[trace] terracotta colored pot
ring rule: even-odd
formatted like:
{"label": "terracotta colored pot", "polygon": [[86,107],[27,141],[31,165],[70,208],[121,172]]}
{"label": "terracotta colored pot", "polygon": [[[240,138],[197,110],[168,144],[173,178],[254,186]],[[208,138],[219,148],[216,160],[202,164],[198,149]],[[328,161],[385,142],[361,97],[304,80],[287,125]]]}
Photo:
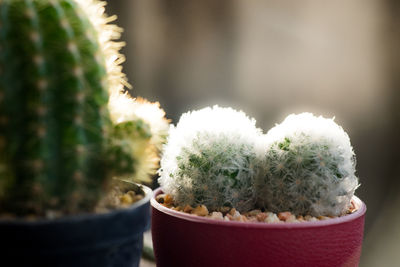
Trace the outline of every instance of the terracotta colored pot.
{"label": "terracotta colored pot", "polygon": [[358,266],[361,252],[366,206],[360,199],[354,196],[354,200],[359,209],[355,212],[342,217],[322,221],[295,223],[279,223],[273,224],[248,222],[221,221],[192,215],[172,210],[161,205],[155,200],[155,196],[163,192],[157,188],[151,201],[152,209],[152,235],[157,267],[202,266],[256,267],[262,266]]}

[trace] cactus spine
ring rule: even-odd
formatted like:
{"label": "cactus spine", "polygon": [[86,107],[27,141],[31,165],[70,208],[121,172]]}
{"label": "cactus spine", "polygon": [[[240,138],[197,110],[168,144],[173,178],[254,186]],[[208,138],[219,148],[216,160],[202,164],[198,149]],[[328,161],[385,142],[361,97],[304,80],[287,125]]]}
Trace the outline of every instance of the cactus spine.
{"label": "cactus spine", "polygon": [[33,212],[40,213],[47,209],[58,208],[66,212],[91,210],[111,176],[123,174],[128,175],[134,173],[132,152],[122,149],[123,142],[116,142],[117,138],[127,137],[125,131],[138,131],[137,125],[130,122],[114,126],[111,121],[107,106],[109,94],[119,94],[126,82],[119,64],[125,59],[118,52],[122,44],[111,40],[119,37],[119,29],[107,23],[115,19],[104,17],[104,2],[92,0],[0,0],[0,201],[0,210],[7,211],[22,215]]}

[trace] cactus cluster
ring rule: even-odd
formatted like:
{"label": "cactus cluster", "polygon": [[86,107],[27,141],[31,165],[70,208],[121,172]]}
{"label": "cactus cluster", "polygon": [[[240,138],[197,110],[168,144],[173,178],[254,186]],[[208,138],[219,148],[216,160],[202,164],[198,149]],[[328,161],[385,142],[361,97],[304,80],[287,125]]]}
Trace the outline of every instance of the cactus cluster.
{"label": "cactus cluster", "polygon": [[255,127],[255,120],[247,117],[243,112],[239,112],[229,108],[221,108],[216,106],[186,113],[182,115],[176,127],[171,126],[166,146],[164,148],[161,164],[159,181],[165,192],[173,195],[176,202],[181,206],[190,205],[194,206],[203,204],[212,210],[224,206],[230,206],[242,211],[247,210],[255,205],[255,179],[259,173],[257,160],[260,158],[257,143],[261,137],[261,130]]}
{"label": "cactus cluster", "polygon": [[355,156],[348,135],[333,120],[315,116],[309,113],[288,116],[282,124],[276,126],[264,135],[255,126],[255,121],[247,118],[245,114],[228,108],[213,107],[183,114],[176,127],[171,126],[168,140],[163,152],[159,180],[164,192],[171,194],[179,206],[204,204],[212,210],[225,206],[233,207],[242,212],[257,208],[263,208],[275,212],[290,211],[296,215],[335,216],[344,214],[347,210],[354,192],[358,185],[358,179],[355,175]]}
{"label": "cactus cluster", "polygon": [[[105,2],[94,0],[0,0],[0,212],[11,212],[18,215],[24,215],[33,213],[40,214],[53,209],[61,210],[66,213],[91,210],[106,189],[111,177],[123,175],[131,177],[141,172],[137,163],[143,158],[141,152],[131,150],[135,145],[125,146],[139,140],[146,144],[154,145],[153,131],[147,122],[139,116],[133,118],[117,121],[118,113],[111,108],[119,104],[109,104],[109,95],[119,96],[127,83],[125,76],[121,71],[124,58],[119,52],[124,43],[113,41],[119,38],[121,30],[117,26],[109,24],[116,17],[107,17],[104,13]],[[122,95],[127,102],[136,102]]]}
{"label": "cactus cluster", "polygon": [[265,174],[264,178],[261,182],[258,191],[261,204],[269,210],[276,212],[288,210],[297,215],[308,215],[318,216],[322,215],[337,216],[344,214],[347,210],[351,199],[358,184],[358,180],[355,174],[355,155],[348,136],[342,128],[331,119],[316,117],[308,112],[296,115],[290,115],[280,124],[275,126],[266,134],[268,145],[266,151]]}

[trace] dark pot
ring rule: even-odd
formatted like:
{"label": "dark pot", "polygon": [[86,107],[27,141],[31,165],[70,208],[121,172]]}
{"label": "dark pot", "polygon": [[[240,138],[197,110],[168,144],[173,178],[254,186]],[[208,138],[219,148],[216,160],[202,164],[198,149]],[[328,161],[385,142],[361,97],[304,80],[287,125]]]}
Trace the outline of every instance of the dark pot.
{"label": "dark pot", "polygon": [[44,220],[31,222],[23,221],[0,221],[0,266],[7,262],[12,266],[80,266],[85,267],[96,266],[139,266],[143,244],[143,232],[150,227],[150,200],[152,193],[150,188],[143,186],[145,197],[128,208],[116,210],[105,214],[88,214],[73,216],[52,220]]}
{"label": "dark pot", "polygon": [[[234,267],[252,267],[277,266],[282,267],[303,266],[307,267],[314,266],[320,266],[335,267],[340,266],[353,267],[358,266],[361,252],[366,205],[354,195],[354,201],[359,209],[353,213],[342,217],[312,222],[290,223],[267,223],[223,221],[191,215],[164,207],[156,201],[155,197],[151,198],[152,212],[152,234],[155,257],[158,267],[194,267],[198,266],[217,267],[225,266]],[[154,196],[162,193],[161,189],[156,189]]]}

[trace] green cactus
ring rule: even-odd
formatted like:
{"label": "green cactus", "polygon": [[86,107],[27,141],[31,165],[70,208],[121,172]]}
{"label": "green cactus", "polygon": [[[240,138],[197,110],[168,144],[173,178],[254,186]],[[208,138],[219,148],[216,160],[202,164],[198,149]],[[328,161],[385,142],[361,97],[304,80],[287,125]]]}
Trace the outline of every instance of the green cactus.
{"label": "green cactus", "polygon": [[182,115],[176,127],[171,128],[161,161],[160,177],[159,181],[165,192],[171,194],[178,205],[182,206],[189,205],[195,206],[203,204],[212,211],[223,206],[233,207],[241,211],[252,209],[256,201],[254,183],[258,174],[257,161],[260,157],[256,145],[262,136],[260,130],[256,128],[254,119],[250,119],[242,112],[238,112],[232,109],[215,107],[191,112]]}
{"label": "green cactus", "polygon": [[135,158],[131,151],[124,147],[124,140],[134,131],[140,132],[140,137],[151,138],[151,133],[143,121],[121,122],[118,126],[112,123],[107,105],[110,93],[118,94],[126,83],[119,64],[125,59],[117,52],[123,44],[111,41],[119,37],[119,29],[107,23],[115,19],[104,17],[104,2],[90,0],[0,0],[0,211],[11,212],[20,215],[35,213],[42,213],[49,209],[57,209],[70,212],[91,210],[106,187],[112,176],[120,175],[129,176],[135,172],[134,166]]}
{"label": "green cactus", "polygon": [[[125,173],[125,179],[130,179],[135,181],[150,182],[150,177],[155,174],[159,166],[159,155],[163,144],[165,143],[169,127],[169,121],[165,119],[165,112],[159,107],[159,103],[151,103],[141,98],[132,99],[125,94],[112,94],[109,103],[109,108],[111,112],[111,119],[116,125],[113,130],[110,146],[116,153],[110,153],[115,166],[125,167],[125,169],[119,169],[118,173],[119,177]],[[129,154],[134,156],[129,160]]]}
{"label": "green cactus", "polygon": [[267,209],[275,212],[290,211],[296,215],[331,216],[343,215],[347,210],[354,192],[358,185],[358,179],[355,175],[355,156],[348,136],[341,127],[336,124],[332,119],[326,119],[322,117],[316,117],[309,113],[305,113],[297,115],[289,115],[284,122],[272,128],[267,134],[268,144],[265,167],[266,175],[258,184],[259,203]]}

